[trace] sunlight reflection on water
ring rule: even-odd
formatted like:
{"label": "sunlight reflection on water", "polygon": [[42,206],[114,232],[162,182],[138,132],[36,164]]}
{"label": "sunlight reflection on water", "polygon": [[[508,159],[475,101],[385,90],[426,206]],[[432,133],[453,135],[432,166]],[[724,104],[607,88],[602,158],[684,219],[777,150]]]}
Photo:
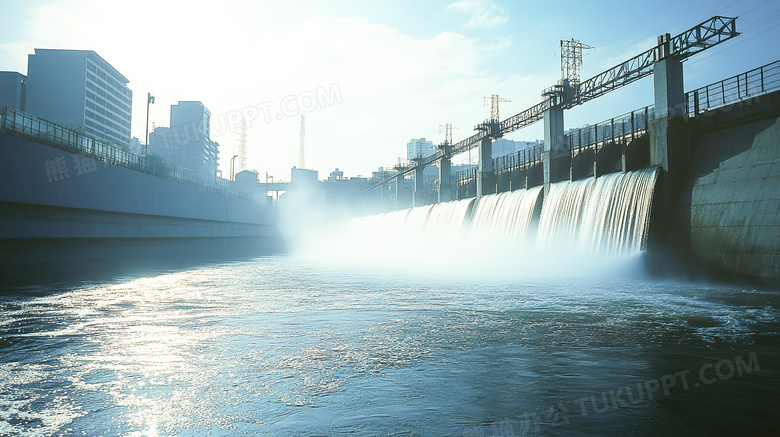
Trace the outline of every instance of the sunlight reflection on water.
{"label": "sunlight reflection on water", "polygon": [[[730,287],[618,278],[499,281],[434,281],[363,272],[321,260],[292,257],[271,257],[109,282],[53,286],[44,293],[1,298],[0,431],[5,434],[44,435],[59,433],[82,435],[223,435],[263,433],[270,435],[353,432],[368,434],[399,432],[460,436],[465,429],[490,434],[496,422],[577,398],[581,394],[598,393],[632,380],[643,380],[692,366],[721,352],[733,358],[735,351],[761,350],[762,373],[773,375],[766,346],[778,343],[778,299],[776,294]],[[599,435],[604,429],[656,433],[658,420],[682,420],[682,414],[657,408],[657,403],[644,403],[621,414],[615,411],[572,426],[578,433]],[[753,412],[760,417],[773,404],[765,402]],[[722,409],[733,408],[733,401],[724,401]]]}

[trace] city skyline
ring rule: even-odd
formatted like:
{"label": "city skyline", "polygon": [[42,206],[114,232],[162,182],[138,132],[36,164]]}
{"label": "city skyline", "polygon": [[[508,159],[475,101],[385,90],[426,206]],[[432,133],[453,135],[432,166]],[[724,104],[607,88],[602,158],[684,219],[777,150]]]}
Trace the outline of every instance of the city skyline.
{"label": "city skyline", "polygon": [[[181,100],[200,100],[213,111],[212,138],[221,144],[220,168],[225,175],[229,158],[238,148],[237,116],[253,117],[248,128],[248,167],[287,180],[290,168],[298,163],[300,114],[307,114],[306,165],[325,174],[338,166],[347,176],[367,175],[380,166],[390,166],[404,154],[409,139],[424,137],[441,144],[440,124],[453,123],[455,142],[472,134],[474,126],[489,116],[482,97],[497,94],[512,101],[499,107],[502,120],[538,102],[540,92],[560,78],[559,40],[574,38],[597,48],[586,52],[581,77],[588,78],[654,45],[657,34],[678,33],[714,15],[738,16],[737,29],[743,35],[685,62],[686,91],[777,60],[770,42],[779,38],[780,5],[770,2],[698,2],[682,5],[670,2],[626,8],[615,2],[601,2],[595,6],[514,5],[507,2],[467,1],[415,4],[416,14],[409,14],[409,3],[365,5],[344,0],[327,6],[307,1],[288,5],[229,2],[218,11],[208,3],[123,4],[119,5],[84,2],[47,2],[25,5],[2,2],[7,13],[0,20],[0,69],[26,73],[26,59],[37,48],[93,50],[129,79],[128,87],[133,91],[132,136],[144,138],[147,91],[157,98],[150,111],[150,125],[166,126],[170,106]],[[652,80],[644,80],[584,106],[566,112],[566,128],[595,123],[652,102]],[[533,141],[542,137],[540,123],[508,136],[515,141]],[[578,13],[561,18],[566,7]]]}

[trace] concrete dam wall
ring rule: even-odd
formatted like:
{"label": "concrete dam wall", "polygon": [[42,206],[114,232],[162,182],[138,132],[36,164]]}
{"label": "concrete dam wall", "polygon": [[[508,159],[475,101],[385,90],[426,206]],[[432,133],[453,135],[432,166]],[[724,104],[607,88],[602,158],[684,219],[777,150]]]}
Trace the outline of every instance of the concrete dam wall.
{"label": "concrete dam wall", "polygon": [[669,246],[695,264],[717,275],[760,280],[776,286],[780,284],[780,91],[753,100],[733,105],[702,115],[696,122],[695,134],[691,136],[695,149],[670,236]]}

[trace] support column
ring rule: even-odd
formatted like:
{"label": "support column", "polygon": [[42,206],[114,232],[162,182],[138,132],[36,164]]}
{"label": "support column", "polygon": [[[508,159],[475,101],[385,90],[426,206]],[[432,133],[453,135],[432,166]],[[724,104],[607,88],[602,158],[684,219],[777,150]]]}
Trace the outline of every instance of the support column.
{"label": "support column", "polygon": [[550,183],[559,180],[560,177],[555,160],[565,152],[564,144],[563,140],[564,136],[564,125],[563,108],[555,106],[549,109],[544,112],[544,147],[542,161],[543,159],[544,183],[544,194],[549,193]]}
{"label": "support column", "polygon": [[401,209],[406,207],[405,203],[402,198],[403,194],[404,186],[404,180],[403,176],[399,176],[395,178],[396,185],[395,183],[396,201],[396,209]]}
{"label": "support column", "polygon": [[485,195],[493,193],[495,190],[495,182],[492,155],[492,140],[489,136],[481,140],[479,147],[479,160],[476,181],[476,197],[479,198]]}
{"label": "support column", "polygon": [[413,195],[413,207],[421,206],[425,204],[425,198],[424,175],[424,166],[418,162],[414,172],[415,174],[415,187]]}
{"label": "support column", "polygon": [[446,155],[440,160],[439,171],[439,183],[438,202],[445,202],[453,200],[452,186],[451,157]]}
{"label": "support column", "polygon": [[661,194],[660,205],[663,218],[670,219],[680,195],[687,172],[689,161],[689,150],[685,122],[687,117],[685,105],[683,82],[683,67],[679,56],[669,56],[669,33],[659,37],[658,56],[659,60],[654,65],[654,84],[655,118],[649,125],[650,143],[650,164],[661,168],[660,183]]}

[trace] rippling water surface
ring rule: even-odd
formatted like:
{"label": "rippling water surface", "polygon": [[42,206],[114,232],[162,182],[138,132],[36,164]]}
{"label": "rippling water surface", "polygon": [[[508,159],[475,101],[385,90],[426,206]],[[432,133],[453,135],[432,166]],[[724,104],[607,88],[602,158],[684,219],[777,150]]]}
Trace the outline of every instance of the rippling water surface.
{"label": "rippling water surface", "polygon": [[71,283],[3,290],[0,300],[0,434],[5,435],[378,435],[746,435],[777,430],[780,407],[780,300],[777,293],[732,286],[668,282],[625,276],[487,281],[408,278],[288,256],[275,256],[94,283]]}

